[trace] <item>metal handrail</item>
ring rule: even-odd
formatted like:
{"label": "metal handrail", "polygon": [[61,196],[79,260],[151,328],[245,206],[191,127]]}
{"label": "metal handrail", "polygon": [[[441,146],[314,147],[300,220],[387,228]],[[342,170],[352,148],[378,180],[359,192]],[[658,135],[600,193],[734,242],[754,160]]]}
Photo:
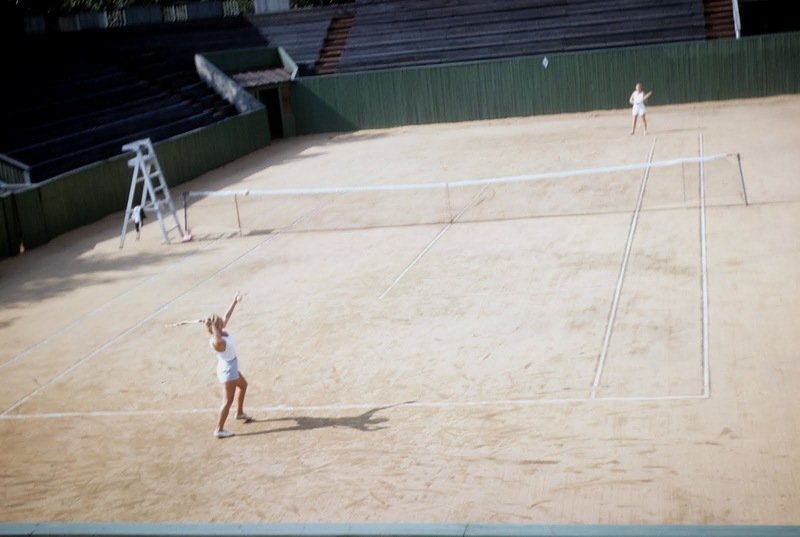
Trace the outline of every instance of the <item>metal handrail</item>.
{"label": "metal handrail", "polygon": [[[30,166],[3,153],[0,153],[0,163],[6,164],[9,167],[17,170],[21,172],[24,184],[29,186],[31,183],[31,179],[30,174],[31,168]],[[6,177],[4,177],[0,173],[0,180],[10,184]],[[13,182],[19,184],[18,180]]]}

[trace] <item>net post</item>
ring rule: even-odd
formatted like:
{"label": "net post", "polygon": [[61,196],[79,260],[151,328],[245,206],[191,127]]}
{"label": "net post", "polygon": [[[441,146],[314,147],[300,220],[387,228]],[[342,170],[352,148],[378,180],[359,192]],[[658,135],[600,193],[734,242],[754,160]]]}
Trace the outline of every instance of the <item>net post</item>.
{"label": "net post", "polygon": [[450,223],[453,223],[454,219],[452,209],[450,193],[450,185],[448,181],[445,185],[446,189],[447,204],[448,214],[448,219]]}
{"label": "net post", "polygon": [[234,197],[236,212],[238,228],[240,237],[243,236],[241,224],[239,208],[238,201],[238,195],[234,193]]}
{"label": "net post", "polygon": [[736,154],[739,173],[740,183],[743,199],[747,207],[749,204],[748,198],[747,196],[745,182],[743,174],[743,170],[742,166],[740,153]]}
{"label": "net post", "polygon": [[184,220],[184,230],[188,230],[188,200],[189,194],[187,190],[182,193],[183,204]]}

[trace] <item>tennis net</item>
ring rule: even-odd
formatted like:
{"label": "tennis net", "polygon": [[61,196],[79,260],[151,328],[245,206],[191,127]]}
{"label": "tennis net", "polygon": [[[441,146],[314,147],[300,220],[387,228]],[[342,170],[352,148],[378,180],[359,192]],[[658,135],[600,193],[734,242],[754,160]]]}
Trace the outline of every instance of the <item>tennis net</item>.
{"label": "tennis net", "polygon": [[741,203],[744,183],[740,194],[735,164],[739,155],[718,154],[702,157],[693,157],[591,168],[441,182],[360,185],[339,187],[247,189],[183,192],[185,223],[195,237],[280,232],[323,231],[431,224],[461,223],[543,217],[596,215],[631,211],[634,205],[645,173],[650,176],[651,193],[644,210],[690,207],[699,205],[698,182],[700,162],[706,167],[706,174],[717,179],[713,186],[719,193],[706,198],[706,202],[722,204]]}

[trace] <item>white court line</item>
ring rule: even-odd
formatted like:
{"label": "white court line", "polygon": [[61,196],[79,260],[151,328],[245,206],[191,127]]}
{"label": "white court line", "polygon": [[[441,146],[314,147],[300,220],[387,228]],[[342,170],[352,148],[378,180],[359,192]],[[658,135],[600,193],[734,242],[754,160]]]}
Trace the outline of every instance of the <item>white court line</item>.
{"label": "white court line", "polygon": [[699,135],[699,169],[700,219],[701,257],[702,273],[701,277],[702,297],[702,353],[704,386],[703,393],[707,398],[710,394],[710,374],[708,348],[708,316],[709,308],[708,285],[707,257],[706,228],[705,187],[704,161],[702,159],[704,151],[704,142],[702,132]]}
{"label": "white court line", "polygon": [[474,201],[485,191],[488,186],[487,184],[476,194],[471,198],[468,202],[450,222],[442,228],[439,232],[404,269],[379,297],[379,300],[384,298],[433,246],[452,226],[467,209],[472,206]]}
{"label": "white court line", "polygon": [[[591,394],[592,399],[596,398],[608,351],[609,345],[625,275],[640,212],[649,175],[650,169],[648,166],[643,173],[641,185],[635,209],[633,213],[626,244],[624,255],[622,261],[609,315],[608,321],[592,387]],[[648,158],[648,162],[652,162],[654,152],[657,139],[654,139]]]}
{"label": "white court line", "polygon": [[[175,302],[205,283],[266,243],[280,235],[276,233],[269,236],[230,261],[203,279],[199,281],[155,310],[127,329],[104,343],[93,351],[85,355],[66,369],[48,381],[18,400],[0,414],[0,418],[4,417],[47,388],[79,367],[84,363],[143,325],[165,310]],[[326,201],[307,213],[297,218],[289,227],[293,226],[317,212],[331,201]]]}
{"label": "white court line", "polygon": [[[465,401],[413,401],[397,403],[352,403],[309,405],[282,405],[248,406],[248,413],[262,413],[311,412],[328,411],[337,412],[353,410],[371,410],[377,408],[404,407],[426,409],[492,407],[524,407],[569,404],[596,404],[605,402],[638,403],[677,401],[694,401],[708,399],[706,395],[689,394],[685,395],[643,396],[613,396],[590,398],[585,397],[575,398],[524,399]],[[219,407],[209,407],[207,408],[179,409],[165,410],[161,409],[124,411],[83,411],[0,415],[0,421],[36,419],[99,418],[140,417],[203,414],[215,414],[219,412]]]}

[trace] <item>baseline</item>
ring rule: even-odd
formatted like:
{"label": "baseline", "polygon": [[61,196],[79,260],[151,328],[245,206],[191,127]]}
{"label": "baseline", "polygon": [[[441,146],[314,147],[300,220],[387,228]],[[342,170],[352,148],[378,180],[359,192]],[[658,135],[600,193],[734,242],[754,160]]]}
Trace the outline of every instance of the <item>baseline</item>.
{"label": "baseline", "polygon": [[[692,401],[709,399],[703,394],[689,394],[687,395],[640,396],[614,396],[590,398],[586,397],[564,398],[486,400],[472,401],[414,401],[386,403],[346,403],[314,405],[281,405],[249,406],[248,411],[255,412],[274,413],[279,412],[369,410],[377,408],[399,407],[440,409],[445,408],[508,407],[524,407],[567,404],[614,402],[625,403],[640,403],[670,401]],[[208,408],[135,410],[129,411],[85,411],[18,414],[0,414],[0,421],[35,419],[52,419],[90,417],[108,417],[112,418],[204,414],[209,413],[214,414],[219,412],[219,407],[206,407]]]}
{"label": "baseline", "polygon": [[589,525],[566,524],[532,525],[511,524],[405,523],[261,523],[234,524],[216,523],[203,524],[157,523],[12,523],[0,525],[0,536],[9,537],[35,536],[50,537],[70,535],[76,536],[141,537],[174,537],[180,535],[190,535],[198,537],[239,536],[260,537],[373,537],[377,536],[396,537],[701,537],[739,537],[753,535],[768,537],[797,537],[800,526],[778,525]]}

